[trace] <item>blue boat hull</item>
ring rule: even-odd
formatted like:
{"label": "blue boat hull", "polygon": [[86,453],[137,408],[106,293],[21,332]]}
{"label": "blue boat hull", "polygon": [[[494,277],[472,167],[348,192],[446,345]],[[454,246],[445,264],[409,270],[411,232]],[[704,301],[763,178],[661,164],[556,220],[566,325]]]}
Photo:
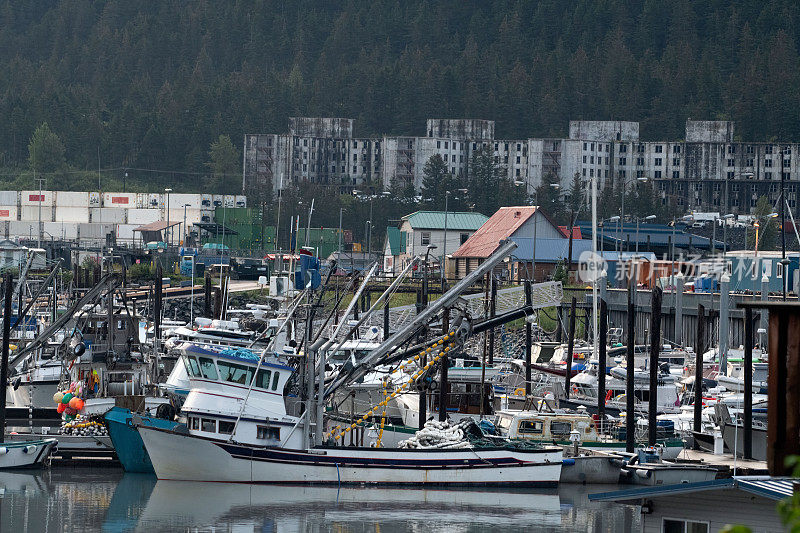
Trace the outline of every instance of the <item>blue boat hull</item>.
{"label": "blue boat hull", "polygon": [[[132,414],[130,410],[114,406],[105,416],[110,437],[118,457],[123,467],[126,472],[147,473],[154,473],[152,463],[137,429],[132,424]],[[180,423],[147,415],[136,415],[141,418],[141,424],[162,429],[172,429]]]}

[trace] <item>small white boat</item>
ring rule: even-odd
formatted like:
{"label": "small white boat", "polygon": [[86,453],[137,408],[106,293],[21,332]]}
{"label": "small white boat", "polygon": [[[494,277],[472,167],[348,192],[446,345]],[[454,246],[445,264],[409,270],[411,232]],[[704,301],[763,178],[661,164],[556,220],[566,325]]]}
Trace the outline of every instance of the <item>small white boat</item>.
{"label": "small white boat", "polygon": [[53,438],[21,441],[0,443],[0,470],[22,468],[35,468],[43,466],[56,446],[57,440]]}

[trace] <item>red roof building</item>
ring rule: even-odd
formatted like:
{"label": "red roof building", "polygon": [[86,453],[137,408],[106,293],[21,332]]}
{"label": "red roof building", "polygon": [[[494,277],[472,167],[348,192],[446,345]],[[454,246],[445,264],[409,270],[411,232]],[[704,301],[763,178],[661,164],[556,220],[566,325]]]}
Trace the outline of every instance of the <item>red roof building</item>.
{"label": "red roof building", "polygon": [[[501,208],[484,223],[450,258],[449,275],[461,279],[476,268],[499,247],[501,241],[508,239],[564,239],[565,235],[542,210],[535,206],[512,206]],[[499,266],[499,270],[505,267]]]}

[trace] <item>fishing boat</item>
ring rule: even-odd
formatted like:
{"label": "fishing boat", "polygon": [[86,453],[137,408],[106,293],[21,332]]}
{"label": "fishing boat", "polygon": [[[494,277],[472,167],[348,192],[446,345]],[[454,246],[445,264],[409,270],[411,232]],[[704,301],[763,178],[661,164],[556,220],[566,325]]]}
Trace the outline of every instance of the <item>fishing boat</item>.
{"label": "fishing boat", "polygon": [[[574,438],[578,439],[582,448],[598,451],[611,452],[621,452],[626,450],[626,441],[599,432],[595,418],[586,413],[531,411],[499,411],[494,422],[502,435],[512,439],[523,439],[536,442],[568,446],[574,443]],[[674,437],[662,439],[657,443],[663,448],[662,454],[664,458],[673,459],[685,448],[684,440]]]}
{"label": "fishing boat", "polygon": [[57,440],[52,438],[35,440],[28,440],[16,442],[8,442],[0,443],[0,470],[10,469],[31,468],[36,468],[44,466],[57,444]]}
{"label": "fishing boat", "polygon": [[167,418],[161,418],[145,414],[139,414],[130,410],[119,407],[112,407],[104,416],[108,429],[108,433],[121,464],[126,472],[147,473],[154,473],[152,463],[135,426],[142,425],[172,429],[180,423]]}
{"label": "fishing boat", "polygon": [[309,446],[301,426],[302,419],[287,415],[284,389],[294,371],[285,359],[269,353],[260,356],[248,351],[184,343],[180,347],[192,386],[182,410],[189,423],[171,430],[141,425],[137,427],[159,479],[259,483],[361,484],[410,485],[553,486],[558,483],[563,453],[560,448],[536,447],[513,448],[496,446],[484,448],[419,449],[347,447],[331,445]]}

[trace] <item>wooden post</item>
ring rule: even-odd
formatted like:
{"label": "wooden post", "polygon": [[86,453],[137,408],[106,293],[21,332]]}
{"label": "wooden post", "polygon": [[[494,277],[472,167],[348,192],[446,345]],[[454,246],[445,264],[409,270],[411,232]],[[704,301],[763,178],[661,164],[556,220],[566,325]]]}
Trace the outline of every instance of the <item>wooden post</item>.
{"label": "wooden post", "polygon": [[211,280],[210,276],[206,273],[204,281],[204,311],[203,316],[207,318],[212,318],[212,287]]}
{"label": "wooden post", "polygon": [[661,345],[660,341],[661,319],[662,289],[656,285],[651,292],[651,328],[650,369],[648,412],[648,446],[655,446],[657,439],[657,424],[659,356]]}
{"label": "wooden post", "polygon": [[563,338],[562,315],[563,315],[562,311],[562,307],[560,304],[556,309],[556,329],[555,338],[557,343],[561,343]]}
{"label": "wooden post", "polygon": [[[695,372],[694,411],[693,430],[700,433],[702,429],[702,424],[701,420],[702,414],[702,391],[703,369],[703,355],[705,351],[705,309],[703,305],[699,303],[698,307],[695,352]],[[697,443],[694,447],[697,448]]]}
{"label": "wooden post", "polygon": [[8,367],[10,336],[13,291],[12,286],[12,278],[11,274],[5,274],[3,283],[4,293],[3,329],[2,348],[2,359],[0,362],[0,389],[0,443],[4,442],[4,438],[6,421],[6,402],[8,375]]}
{"label": "wooden post", "polygon": [[[525,370],[525,389],[526,399],[531,393],[531,387],[532,345],[532,325],[526,319],[525,330],[525,353],[526,357]],[[532,286],[530,281],[526,281],[524,286],[526,306],[530,306],[532,303]]]}
{"label": "wooden post", "polygon": [[387,300],[384,307],[383,314],[383,340],[388,339],[390,335],[390,309],[388,300]]}
{"label": "wooden post", "polygon": [[570,310],[567,355],[565,374],[565,397],[568,398],[570,394],[571,370],[573,359],[573,354],[575,335],[576,307],[576,298],[573,296],[571,300]]}
{"label": "wooden post", "polygon": [[[490,278],[490,318],[495,318],[496,314],[497,286],[496,285],[495,277],[492,275]],[[489,331],[489,345],[488,364],[493,365],[495,345],[495,328],[491,328]]]}
{"label": "wooden post", "polygon": [[154,360],[155,362],[153,370],[154,381],[158,382],[159,372],[160,343],[161,335],[160,327],[161,323],[162,301],[162,268],[160,263],[157,263],[155,276],[154,297],[154,342]]}
{"label": "wooden post", "polygon": [[626,369],[626,452],[633,453],[635,446],[635,394],[634,383],[635,361],[635,322],[636,310],[634,301],[631,299],[628,304],[627,344]]}
{"label": "wooden post", "polygon": [[[448,361],[446,353],[440,360],[440,377],[438,401],[439,406],[438,419],[441,423],[447,420],[447,404],[448,370]],[[449,332],[449,309],[445,309],[442,318],[442,334],[445,335]]]}
{"label": "wooden post", "polygon": [[798,410],[797,384],[793,387],[788,381],[791,375],[797,372],[790,372],[788,366],[790,361],[797,364],[797,343],[794,343],[794,354],[789,354],[789,331],[795,332],[800,325],[783,308],[779,311],[770,309],[769,330],[769,354],[767,428],[767,459],[769,474],[773,476],[787,475],[791,473],[785,464],[786,457],[797,453],[798,435],[795,415],[794,424],[790,425],[789,414]]}
{"label": "wooden post", "polygon": [[743,423],[744,427],[743,440],[743,457],[746,459],[752,459],[752,396],[753,392],[752,379],[752,370],[753,358],[752,354],[753,346],[753,323],[752,308],[748,307],[745,310],[745,328],[744,351],[744,414]]}
{"label": "wooden post", "polygon": [[602,432],[605,428],[605,410],[606,382],[607,335],[607,304],[605,300],[601,298],[599,310],[599,323],[598,368],[598,418],[599,430]]}

